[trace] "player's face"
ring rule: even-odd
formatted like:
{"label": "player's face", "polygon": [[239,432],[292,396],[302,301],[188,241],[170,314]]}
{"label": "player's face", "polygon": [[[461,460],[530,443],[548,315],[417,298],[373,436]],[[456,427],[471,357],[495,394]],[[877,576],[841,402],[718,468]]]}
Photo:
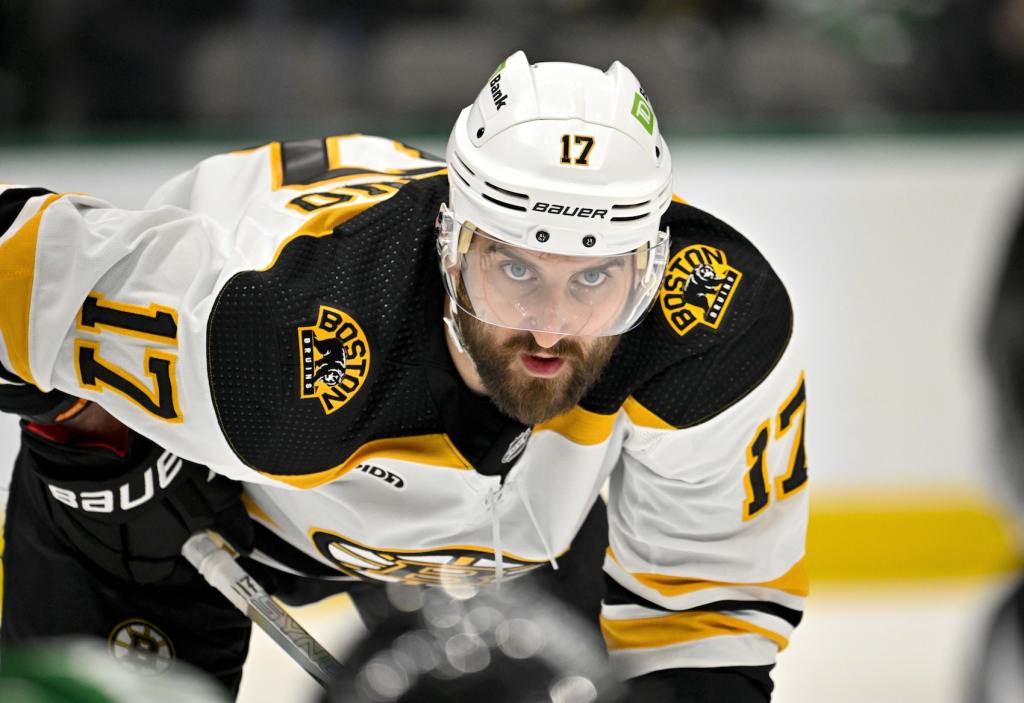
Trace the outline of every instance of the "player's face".
{"label": "player's face", "polygon": [[461,273],[463,285],[475,316],[496,326],[538,332],[549,338],[560,334],[581,337],[602,336],[619,320],[634,288],[635,277],[632,254],[601,257],[569,256],[539,253],[505,243],[478,232],[467,253]]}
{"label": "player's face", "polygon": [[532,332],[500,327],[488,324],[459,309],[457,313],[465,341],[480,378],[492,401],[505,414],[525,424],[531,425],[548,420],[572,409],[601,375],[617,345],[619,337],[575,337],[543,332]]}

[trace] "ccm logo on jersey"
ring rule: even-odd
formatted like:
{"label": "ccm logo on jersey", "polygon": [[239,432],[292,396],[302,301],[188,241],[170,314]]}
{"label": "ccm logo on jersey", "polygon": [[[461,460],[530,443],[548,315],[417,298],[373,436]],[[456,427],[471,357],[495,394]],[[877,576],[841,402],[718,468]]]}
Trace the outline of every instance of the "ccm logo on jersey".
{"label": "ccm logo on jersey", "polygon": [[142,486],[132,484],[137,483],[138,475],[114,489],[90,491],[76,491],[47,483],[48,490],[55,499],[71,508],[94,513],[113,513],[116,508],[122,511],[129,511],[144,504],[154,497],[154,474],[159,490],[164,489],[171,484],[183,465],[182,459],[165,450],[153,466],[147,467],[141,476]]}
{"label": "ccm logo on jersey", "polygon": [[667,321],[674,331],[682,337],[700,323],[714,329],[719,327],[742,276],[740,271],[729,265],[724,252],[716,248],[700,244],[689,246],[676,253],[668,263],[664,280],[659,296],[660,306]]}
{"label": "ccm logo on jersey", "polygon": [[502,464],[509,464],[519,457],[525,448],[532,432],[532,428],[527,428],[514,438],[507,448],[501,459]]}
{"label": "ccm logo on jersey", "polygon": [[548,203],[544,202],[537,202],[532,209],[534,211],[570,217],[578,217],[591,219],[596,218],[604,219],[607,213],[606,209],[583,208],[578,206],[572,207],[568,205]]}
{"label": "ccm logo on jersey", "polygon": [[370,347],[365,334],[355,319],[343,311],[323,305],[319,308],[316,324],[298,328],[301,377],[300,382],[300,398],[318,398],[325,413],[330,414],[342,407],[361,389],[369,373],[370,361]]}
{"label": "ccm logo on jersey", "polygon": [[392,472],[370,464],[361,464],[356,467],[357,470],[383,480],[398,489],[404,488],[405,483],[403,478]]}

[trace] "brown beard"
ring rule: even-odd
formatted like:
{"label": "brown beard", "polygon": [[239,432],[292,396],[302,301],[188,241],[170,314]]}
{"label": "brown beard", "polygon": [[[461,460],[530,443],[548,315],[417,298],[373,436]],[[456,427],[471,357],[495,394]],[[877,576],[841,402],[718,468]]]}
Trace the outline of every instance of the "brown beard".
{"label": "brown beard", "polygon": [[[540,347],[529,332],[523,331],[504,341],[496,341],[488,333],[489,325],[458,308],[455,313],[467,348],[492,403],[504,414],[526,425],[531,425],[547,421],[572,409],[600,377],[619,341],[619,336],[598,338],[586,352],[576,338],[566,337],[549,348]],[[530,376],[524,371],[516,374],[513,370],[520,353],[533,354],[545,353],[563,357],[568,368],[555,378],[541,378]]]}

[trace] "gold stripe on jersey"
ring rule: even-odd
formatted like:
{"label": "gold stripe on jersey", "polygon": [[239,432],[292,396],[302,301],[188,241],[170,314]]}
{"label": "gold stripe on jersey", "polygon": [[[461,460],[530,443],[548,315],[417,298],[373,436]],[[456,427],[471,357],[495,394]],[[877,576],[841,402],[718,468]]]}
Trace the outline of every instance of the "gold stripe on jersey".
{"label": "gold stripe on jersey", "polygon": [[674,202],[685,205],[689,205],[688,201],[683,198],[677,194],[673,194],[672,198],[672,202]]}
{"label": "gold stripe on jersey", "polygon": [[[341,169],[360,169],[355,173],[347,173],[308,183],[284,184],[284,166],[282,154],[282,143],[274,142],[268,145],[271,165],[272,190],[292,190],[303,191],[331,184],[375,177],[385,181],[398,178],[419,179],[445,174],[447,170],[445,165],[439,164],[436,169],[425,173],[416,173],[430,167],[421,167],[413,169],[414,173],[410,176],[409,169],[397,168],[374,168],[352,163],[346,163],[342,160],[341,144],[344,140],[362,137],[361,133],[329,137],[325,141],[328,172]],[[399,148],[401,143],[395,142],[396,150],[406,152]]]}
{"label": "gold stripe on jersey", "polygon": [[323,237],[331,234],[336,227],[391,196],[394,193],[389,193],[384,197],[377,196],[372,198],[358,199],[351,202],[321,210],[305,221],[299,229],[280,242],[270,263],[258,271],[268,271],[274,267],[283,251],[291,242],[300,237]]}
{"label": "gold stripe on jersey", "polygon": [[[367,168],[356,173],[350,173],[336,176],[319,181],[301,184],[279,185],[283,177],[281,163],[277,161],[274,170],[274,190],[287,189],[303,191],[334,184],[341,184],[353,181],[365,181],[369,178],[374,178],[384,182],[405,182],[409,180],[416,180],[447,174],[447,166],[440,165],[434,170],[423,173],[409,173],[409,170],[396,168],[381,168],[377,169]],[[349,168],[362,168],[354,165]],[[380,185],[372,182],[367,185]]]}
{"label": "gold stripe on jersey", "polygon": [[788,639],[777,633],[742,619],[722,613],[702,611],[689,611],[669,614],[662,617],[621,620],[610,620],[601,615],[600,624],[609,651],[628,649],[656,648],[715,637],[757,634],[774,641],[781,651],[788,646]]}
{"label": "gold stripe on jersey", "polygon": [[341,464],[317,473],[298,475],[285,475],[266,472],[259,472],[264,475],[300,489],[311,489],[331,482],[355,468],[361,463],[375,459],[380,460],[394,460],[460,470],[472,470],[472,465],[460,454],[446,434],[430,434],[414,436],[390,438],[374,440],[363,445]]}
{"label": "gold stripe on jersey", "polygon": [[[398,187],[386,186],[383,193],[372,196],[356,192],[353,199],[317,211],[310,217],[294,232],[279,243],[271,262],[259,271],[266,271],[273,268],[284,249],[297,238],[302,236],[321,237],[332,234],[335,228],[397,193]],[[447,169],[441,169],[436,172],[400,179],[405,182],[445,174]],[[280,177],[280,161],[275,172],[276,180]],[[333,179],[341,182],[345,178]]]}
{"label": "gold stripe on jersey", "polygon": [[341,147],[343,141],[359,138],[363,136],[360,132],[351,134],[328,137],[325,141],[325,145],[328,161],[328,169],[333,170],[345,167],[345,165],[341,157]]}
{"label": "gold stripe on jersey", "polygon": [[258,519],[265,523],[274,527],[275,529],[280,530],[280,525],[263,510],[248,493],[243,493],[241,497],[241,501],[246,511],[250,516]]}
{"label": "gold stripe on jersey", "polygon": [[603,443],[610,437],[616,418],[618,414],[607,415],[591,412],[577,406],[571,410],[546,422],[534,425],[534,432],[549,430],[557,433],[577,444],[586,445],[595,445]]}
{"label": "gold stripe on jersey", "polygon": [[419,159],[423,158],[422,152],[419,150],[404,144],[396,140],[392,140],[392,144],[395,150],[412,158]]}
{"label": "gold stripe on jersey", "polygon": [[283,187],[284,175],[283,177],[284,170],[282,154],[282,146],[280,142],[273,142],[267,145],[269,152],[271,170],[271,186],[272,190],[277,191]]}
{"label": "gold stripe on jersey", "polygon": [[[345,135],[333,136],[326,139],[325,144],[328,161],[328,168],[332,170],[352,166],[352,164],[346,164],[342,157],[342,142],[349,140],[363,137],[362,132]],[[391,140],[392,147],[396,151],[414,159],[423,159],[422,151],[408,146],[396,140]],[[379,169],[379,173],[386,173],[400,174],[404,172],[400,169],[385,169]]]}
{"label": "gold stripe on jersey", "polygon": [[[807,597],[809,590],[809,581],[806,565],[806,558],[802,558],[782,576],[770,581],[758,582],[723,582],[651,573],[628,572],[637,582],[665,596],[679,596],[710,588],[751,587],[775,589],[799,597]],[[621,566],[610,546],[606,553]]]}
{"label": "gold stripe on jersey", "polygon": [[42,217],[50,205],[61,196],[51,193],[44,201],[39,210],[16,231],[0,240],[0,328],[13,372],[23,380],[34,385],[36,384],[30,365],[29,328],[38,236]]}
{"label": "gold stripe on jersey", "polygon": [[638,401],[630,395],[623,404],[623,409],[634,424],[640,427],[658,429],[667,429],[672,430],[676,428],[646,408]]}

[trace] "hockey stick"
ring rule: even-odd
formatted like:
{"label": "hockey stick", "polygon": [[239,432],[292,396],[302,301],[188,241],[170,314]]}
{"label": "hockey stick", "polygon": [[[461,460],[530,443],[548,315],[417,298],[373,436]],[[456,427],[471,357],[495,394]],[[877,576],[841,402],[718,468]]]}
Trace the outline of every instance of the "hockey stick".
{"label": "hockey stick", "polygon": [[215,541],[211,533],[204,531],[193,534],[182,547],[182,554],[202,575],[209,584],[215,588],[255,623],[326,689],[341,668],[339,662],[273,600],[269,594],[235,561],[234,555]]}

